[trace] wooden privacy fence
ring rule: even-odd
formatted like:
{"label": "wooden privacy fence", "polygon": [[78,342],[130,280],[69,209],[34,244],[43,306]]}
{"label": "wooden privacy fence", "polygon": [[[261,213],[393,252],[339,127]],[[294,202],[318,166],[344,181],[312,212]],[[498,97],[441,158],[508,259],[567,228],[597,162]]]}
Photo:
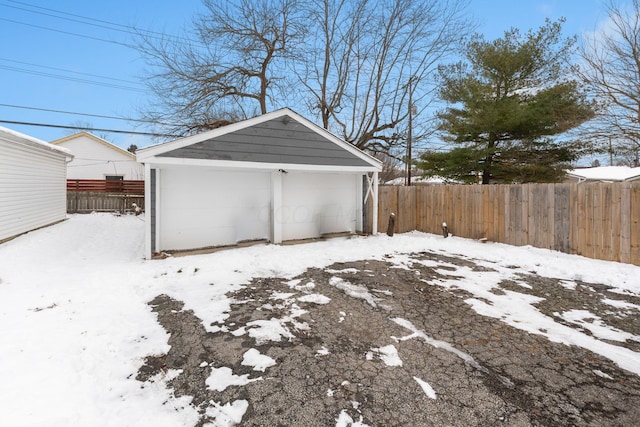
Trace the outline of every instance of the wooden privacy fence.
{"label": "wooden privacy fence", "polygon": [[67,213],[116,212],[126,213],[134,211],[134,203],[141,209],[144,208],[144,180],[89,180],[67,179]]}
{"label": "wooden privacy fence", "polygon": [[144,208],[144,195],[133,195],[113,193],[95,192],[83,192],[67,191],[67,213],[74,213],[109,212],[116,212],[125,213],[134,211],[133,203],[142,209]]}
{"label": "wooden privacy fence", "polygon": [[379,191],[379,210],[378,231],[386,232],[390,213],[396,213],[396,233],[414,230],[442,234],[442,223],[446,222],[450,232],[457,236],[475,239],[485,238],[491,241],[515,245],[528,245],[601,259],[640,265],[640,183],[579,183],[500,185],[434,185],[403,187],[397,186],[380,186]]}
{"label": "wooden privacy fence", "polygon": [[117,193],[136,194],[140,195],[144,194],[144,180],[97,180],[75,179],[67,179],[67,191],[82,192],[108,192]]}

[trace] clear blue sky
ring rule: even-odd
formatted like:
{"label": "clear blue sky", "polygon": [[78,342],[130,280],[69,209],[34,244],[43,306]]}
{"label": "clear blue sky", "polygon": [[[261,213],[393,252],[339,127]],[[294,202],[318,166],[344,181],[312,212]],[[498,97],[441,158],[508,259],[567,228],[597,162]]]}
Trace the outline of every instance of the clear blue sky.
{"label": "clear blue sky", "polygon": [[[0,0],[0,120],[66,125],[86,122],[97,128],[148,131],[144,126],[137,126],[132,122],[96,117],[64,114],[12,107],[6,105],[83,113],[106,116],[136,116],[138,108],[144,105],[148,94],[141,80],[145,63],[136,51],[123,45],[133,43],[133,37],[126,31],[128,26],[176,35],[184,26],[189,25],[194,15],[203,8],[200,0],[165,1],[161,0],[112,0],[107,2],[71,0]],[[524,31],[541,27],[546,17],[555,20],[564,16],[567,21],[564,28],[566,35],[580,34],[594,29],[606,16],[601,0],[471,0],[469,12],[479,23],[478,31],[488,39],[500,37],[508,28],[517,27]],[[69,130],[0,123],[1,125],[49,142],[70,134]],[[152,143],[148,137],[110,133],[106,138],[124,148],[133,143],[141,147]]]}

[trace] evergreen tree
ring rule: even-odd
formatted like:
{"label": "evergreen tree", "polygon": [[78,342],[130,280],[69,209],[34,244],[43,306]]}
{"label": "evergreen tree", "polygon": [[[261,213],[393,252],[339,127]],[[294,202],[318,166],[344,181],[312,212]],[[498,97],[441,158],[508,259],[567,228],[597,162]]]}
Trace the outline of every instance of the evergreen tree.
{"label": "evergreen tree", "polygon": [[450,105],[438,114],[439,128],[445,140],[456,147],[445,153],[425,152],[417,164],[430,175],[439,175],[465,182],[548,182],[560,180],[568,163],[577,158],[581,151],[581,144],[574,142],[557,142],[552,138],[578,126],[594,116],[593,105],[588,102],[577,83],[565,77],[565,65],[573,51],[575,39],[560,40],[561,22],[548,22],[536,32],[530,31],[524,36],[516,28],[506,32],[503,38],[488,43],[482,36],[477,36],[467,46],[465,54],[467,61],[439,68],[442,84],[439,96]]}

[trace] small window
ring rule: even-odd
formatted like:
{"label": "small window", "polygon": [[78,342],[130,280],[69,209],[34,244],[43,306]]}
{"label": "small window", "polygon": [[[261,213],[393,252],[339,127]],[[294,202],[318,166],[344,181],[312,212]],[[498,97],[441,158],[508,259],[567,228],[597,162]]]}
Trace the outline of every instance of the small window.
{"label": "small window", "polygon": [[122,181],[123,179],[123,175],[106,175],[105,178],[105,180],[112,181]]}

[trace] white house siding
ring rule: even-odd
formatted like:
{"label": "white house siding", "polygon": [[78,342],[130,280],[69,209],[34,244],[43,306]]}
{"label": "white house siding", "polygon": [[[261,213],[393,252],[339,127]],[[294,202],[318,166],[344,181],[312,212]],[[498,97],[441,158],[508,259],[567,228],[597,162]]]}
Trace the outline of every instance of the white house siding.
{"label": "white house siding", "polygon": [[66,216],[66,157],[64,153],[50,149],[6,140],[0,136],[0,242],[7,239],[28,231],[63,220]]}
{"label": "white house siding", "polygon": [[358,180],[362,179],[361,175],[333,173],[290,172],[282,177],[282,207],[279,213],[282,225],[282,240],[292,240],[318,237],[327,233],[350,232],[357,232],[357,217],[363,215],[358,200]]}
{"label": "white house siding", "polygon": [[158,196],[159,210],[162,214],[158,218],[159,235],[156,244],[156,250],[175,250],[234,244],[246,240],[269,239],[270,215],[270,173],[264,172],[223,171],[200,167],[190,168],[164,168],[159,170],[159,192]]}
{"label": "white house siding", "polygon": [[68,148],[74,153],[75,158],[70,163],[68,167],[67,179],[85,179],[104,180],[107,175],[122,175],[124,180],[144,180],[144,167],[137,162],[133,156],[118,147],[112,146],[107,142],[100,142],[86,135],[79,134],[76,138],[64,139],[60,142],[54,141],[57,146]]}

